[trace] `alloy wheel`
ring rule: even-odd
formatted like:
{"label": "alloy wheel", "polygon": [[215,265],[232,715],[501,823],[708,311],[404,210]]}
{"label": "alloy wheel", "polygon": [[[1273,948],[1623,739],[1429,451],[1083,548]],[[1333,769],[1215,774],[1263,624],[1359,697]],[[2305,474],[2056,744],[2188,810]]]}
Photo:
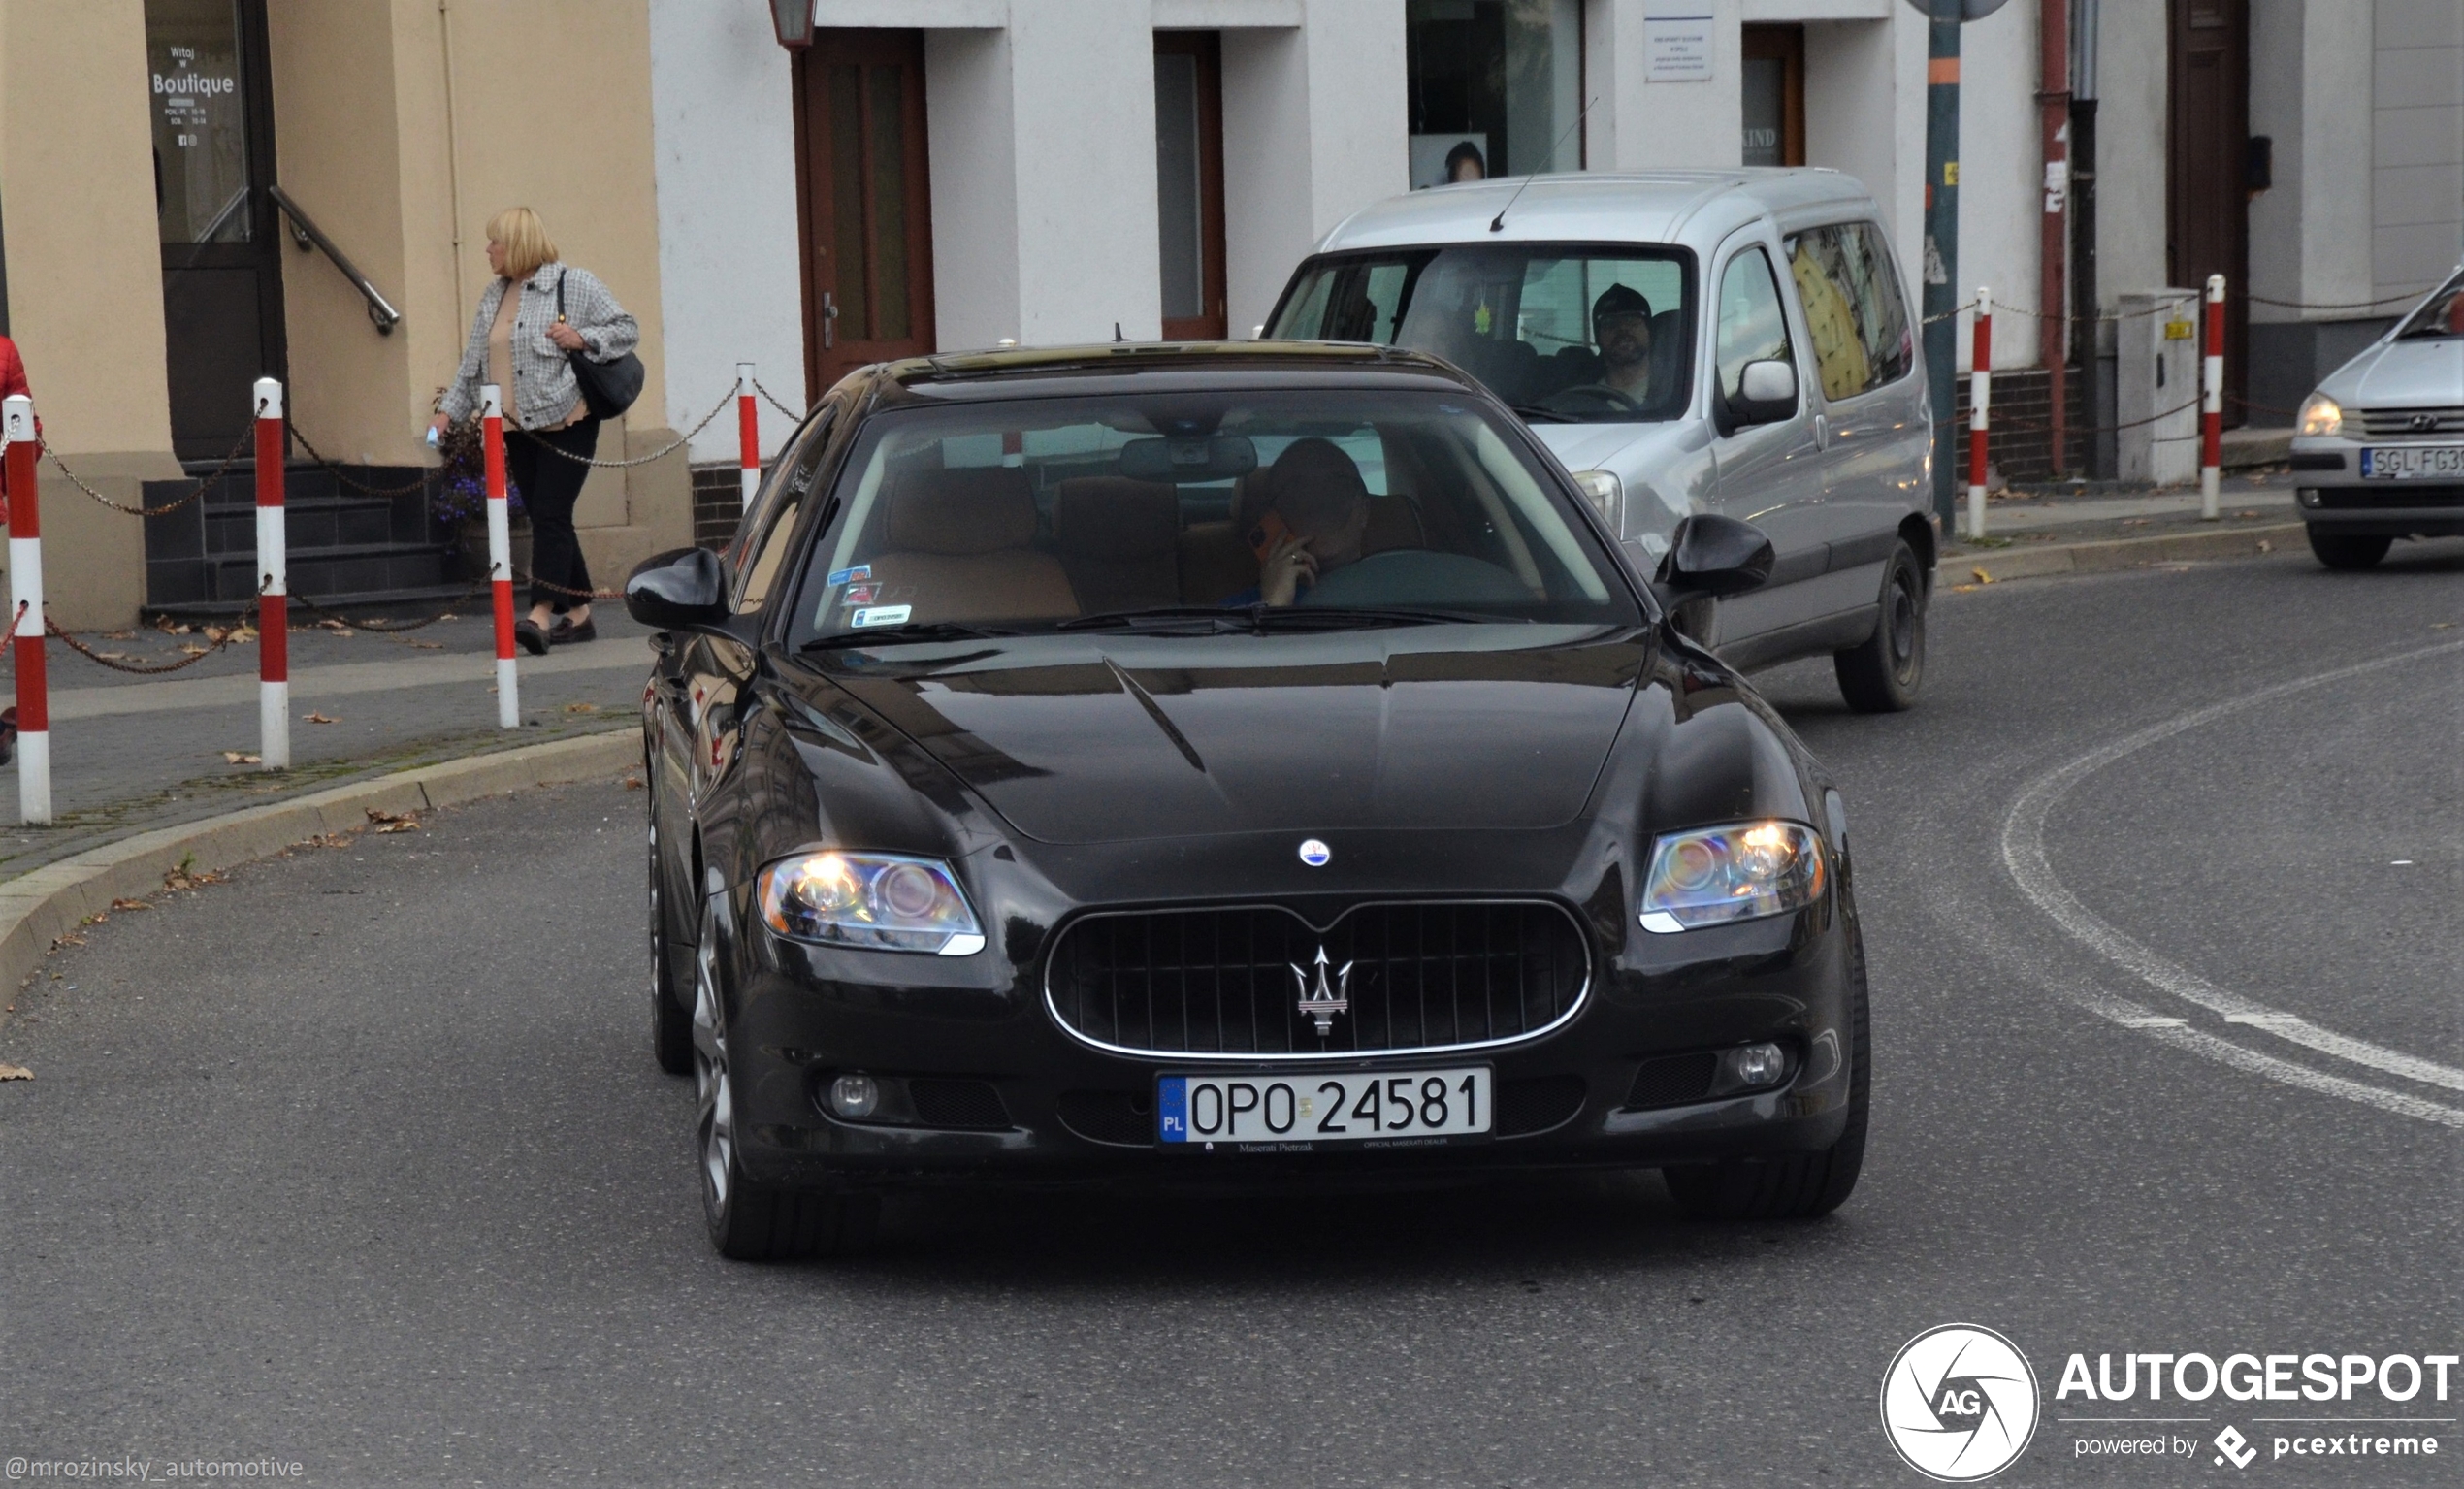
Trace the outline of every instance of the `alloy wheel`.
{"label": "alloy wheel", "polygon": [[714,1211],[723,1211],[729,1200],[734,1154],[731,1101],[725,1038],[716,987],[715,955],[712,939],[706,935],[695,957],[696,979],[693,1028],[698,1137],[708,1199]]}

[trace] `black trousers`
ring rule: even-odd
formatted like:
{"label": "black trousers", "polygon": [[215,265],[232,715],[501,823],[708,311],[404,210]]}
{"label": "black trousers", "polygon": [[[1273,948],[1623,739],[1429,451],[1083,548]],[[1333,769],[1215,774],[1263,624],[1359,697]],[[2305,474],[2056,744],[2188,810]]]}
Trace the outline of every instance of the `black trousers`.
{"label": "black trousers", "polygon": [[591,468],[567,455],[588,457],[595,455],[601,421],[588,417],[565,429],[539,432],[508,430],[505,441],[506,472],[520,493],[533,534],[531,604],[546,604],[559,613],[587,604],[592,586],[575,532],[573,516],[577,500]]}

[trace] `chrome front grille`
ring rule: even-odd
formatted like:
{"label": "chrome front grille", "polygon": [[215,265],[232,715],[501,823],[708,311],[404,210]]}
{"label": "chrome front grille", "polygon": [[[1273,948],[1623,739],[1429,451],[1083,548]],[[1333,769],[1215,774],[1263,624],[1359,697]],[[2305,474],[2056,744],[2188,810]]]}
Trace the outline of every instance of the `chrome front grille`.
{"label": "chrome front grille", "polygon": [[[1585,933],[1568,911],[1544,900],[1370,904],[1351,908],[1321,933],[1289,910],[1269,906],[1095,914],[1074,921],[1059,933],[1046,967],[1046,999],[1052,1015],[1066,1030],[1098,1047],[1138,1054],[1285,1059],[1465,1050],[1533,1037],[1572,1018],[1589,987],[1590,952]],[[1327,1012],[1329,996],[1343,1001],[1342,1012]]]}
{"label": "chrome front grille", "polygon": [[[2432,437],[2464,434],[2464,406],[2366,408],[2359,412],[2363,435],[2372,438]],[[2420,427],[2423,420],[2428,427]]]}

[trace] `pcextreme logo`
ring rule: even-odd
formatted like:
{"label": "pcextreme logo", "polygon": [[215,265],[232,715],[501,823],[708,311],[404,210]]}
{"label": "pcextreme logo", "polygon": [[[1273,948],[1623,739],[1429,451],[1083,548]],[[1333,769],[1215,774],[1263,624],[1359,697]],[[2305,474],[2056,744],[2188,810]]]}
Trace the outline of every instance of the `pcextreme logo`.
{"label": "pcextreme logo", "polygon": [[1880,1398],[1881,1422],[1894,1447],[1914,1470],[1940,1482],[1967,1483],[1991,1478],[2019,1458],[2031,1440],[2039,1416],[2039,1385],[2031,1366],[2015,1344],[1993,1329],[1957,1322],[1928,1330],[1905,1343],[1887,1368]]}

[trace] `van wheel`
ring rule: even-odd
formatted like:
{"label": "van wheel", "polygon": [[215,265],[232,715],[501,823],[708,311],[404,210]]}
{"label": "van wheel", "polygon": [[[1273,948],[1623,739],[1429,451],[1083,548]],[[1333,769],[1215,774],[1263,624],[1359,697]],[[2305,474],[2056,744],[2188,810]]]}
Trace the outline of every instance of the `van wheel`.
{"label": "van wheel", "polygon": [[2351,534],[2323,532],[2317,526],[2305,526],[2308,541],[2316,557],[2328,568],[2338,570],[2363,570],[2375,566],[2388,551],[2393,540],[2391,536]]}
{"label": "van wheel", "polygon": [[1859,646],[1834,653],[1834,669],[1843,696],[1853,710],[1863,713],[1903,711],[1914,704],[1923,677],[1926,648],[1926,593],[1923,575],[1913,550],[1903,541],[1897,544],[1886,569],[1880,599],[1880,615],[1873,634]]}

